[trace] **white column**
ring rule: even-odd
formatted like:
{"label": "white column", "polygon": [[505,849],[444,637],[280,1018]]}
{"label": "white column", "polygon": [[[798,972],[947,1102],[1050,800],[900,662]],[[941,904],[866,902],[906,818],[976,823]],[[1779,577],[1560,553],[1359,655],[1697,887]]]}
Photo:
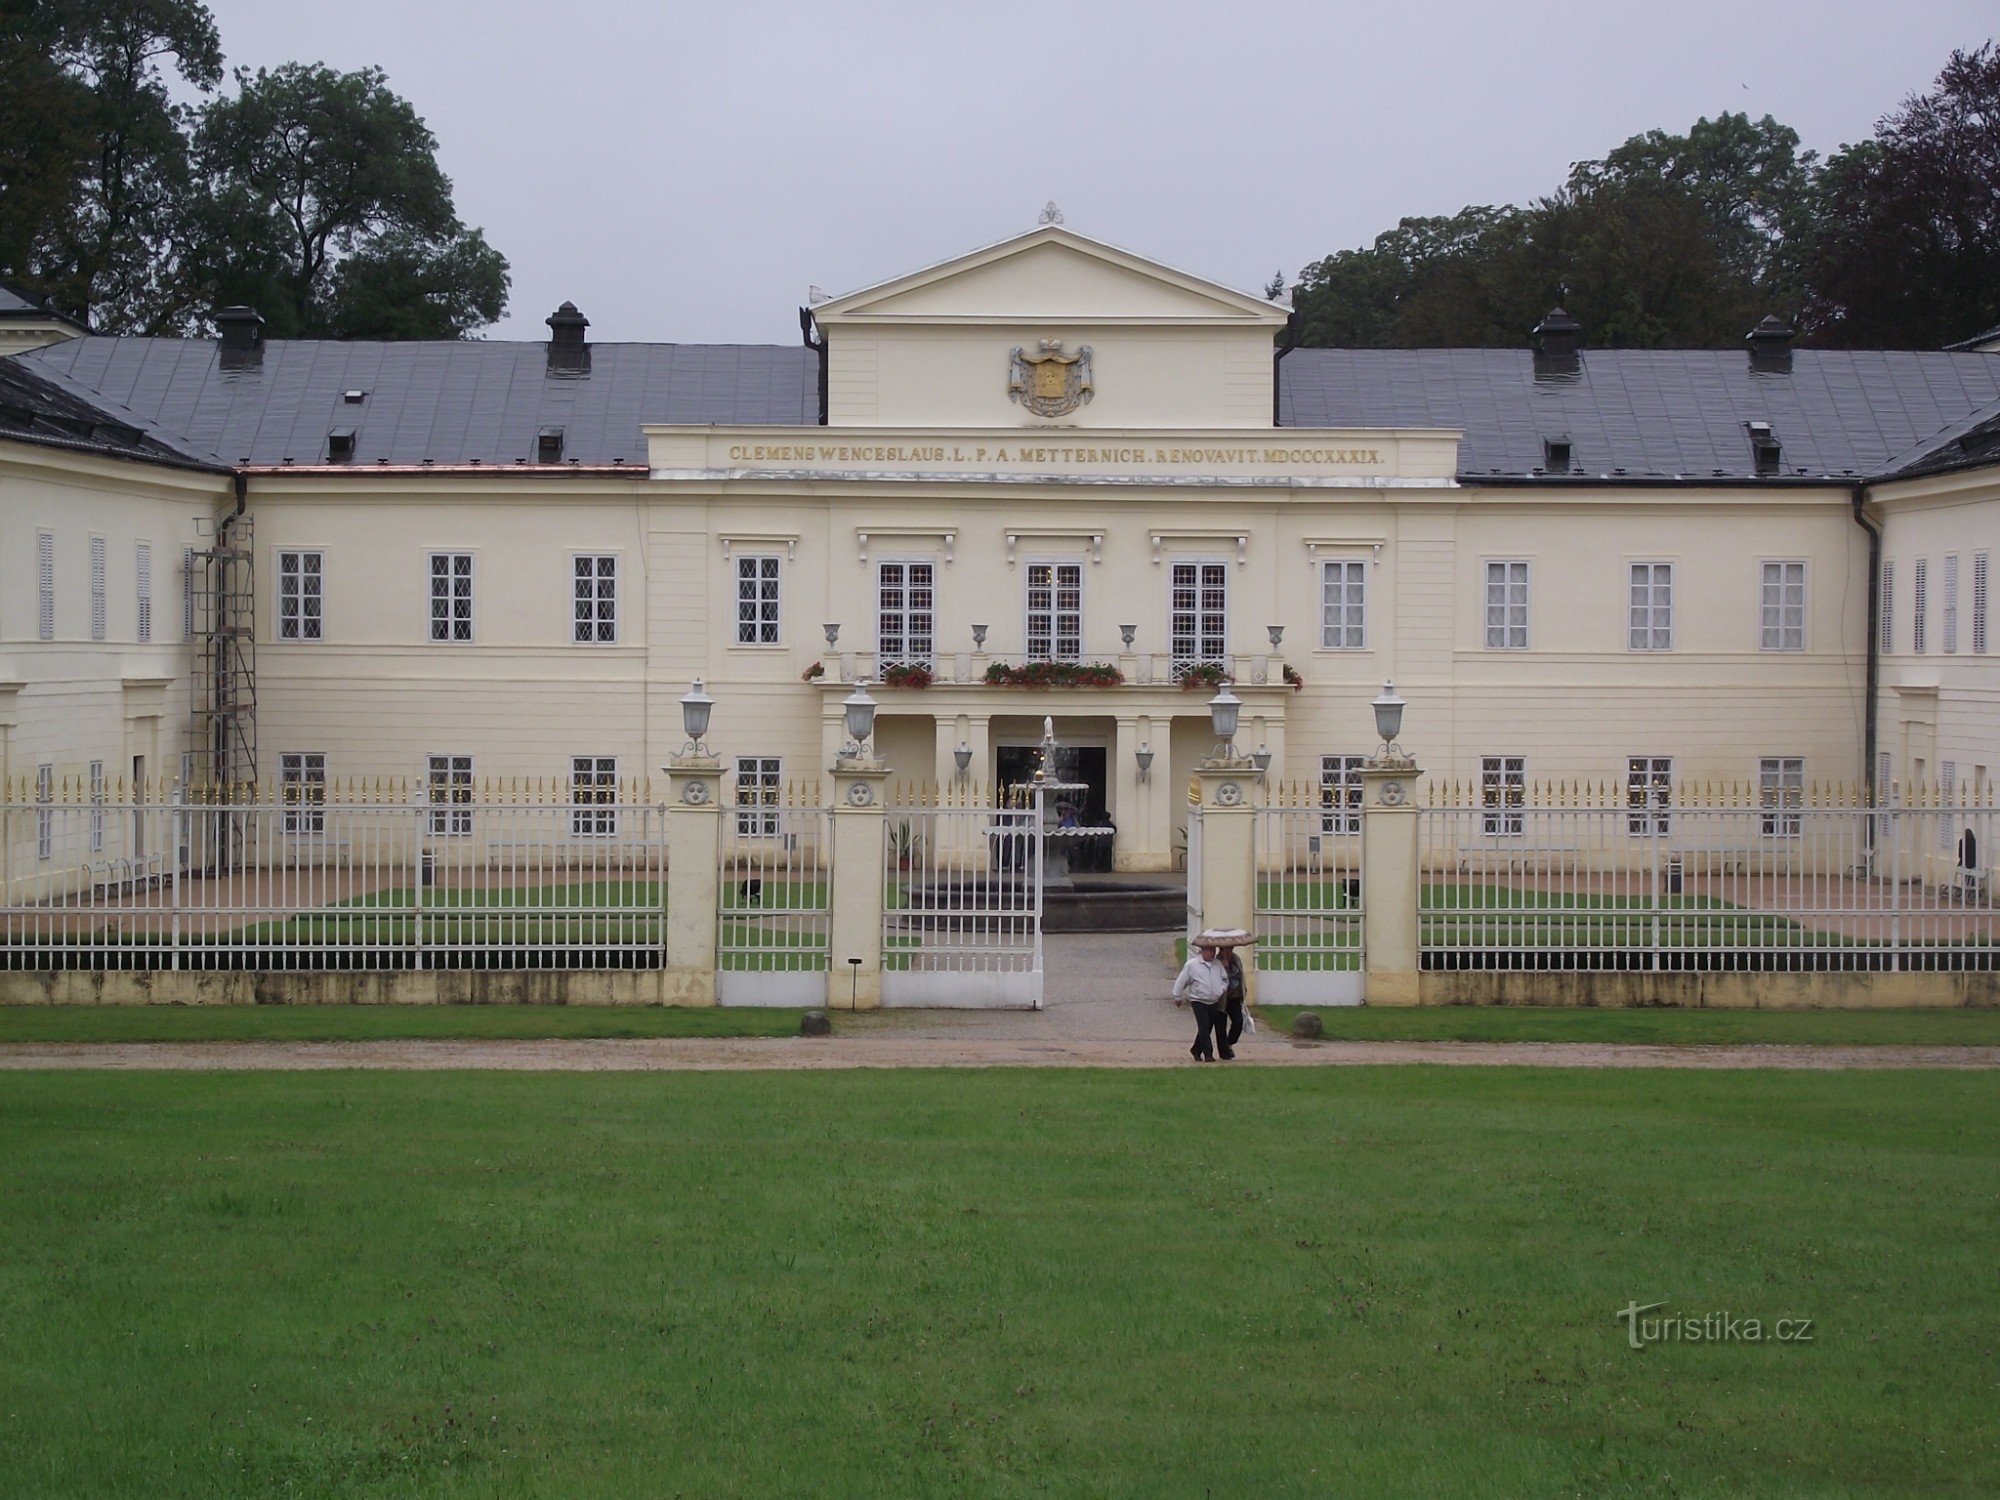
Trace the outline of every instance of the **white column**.
{"label": "white column", "polygon": [[1416,784],[1422,773],[1412,760],[1400,759],[1367,763],[1360,772],[1364,787],[1362,832],[1364,885],[1363,935],[1366,1003],[1373,1005],[1412,1005],[1420,1003],[1419,851]]}
{"label": "white column", "polygon": [[716,1001],[717,929],[719,898],[719,865],[721,763],[709,757],[676,757],[665,766],[669,795],[665,820],[668,862],[663,997],[668,1004],[715,1005]]}
{"label": "white column", "polygon": [[884,791],[891,768],[879,761],[840,758],[830,766],[835,798],[831,806],[830,928],[830,957],[827,1005],[835,1009],[875,1009],[881,1005],[885,814]]}

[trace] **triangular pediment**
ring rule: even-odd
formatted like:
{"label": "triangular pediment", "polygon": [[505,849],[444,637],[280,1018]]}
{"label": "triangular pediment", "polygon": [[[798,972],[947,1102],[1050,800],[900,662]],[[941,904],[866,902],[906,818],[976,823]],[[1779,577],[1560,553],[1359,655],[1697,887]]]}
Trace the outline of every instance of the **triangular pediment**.
{"label": "triangular pediment", "polygon": [[1176,270],[1052,225],[821,304],[813,311],[821,323],[972,324],[1059,323],[1069,325],[1156,323],[1182,325],[1283,326],[1290,309]]}

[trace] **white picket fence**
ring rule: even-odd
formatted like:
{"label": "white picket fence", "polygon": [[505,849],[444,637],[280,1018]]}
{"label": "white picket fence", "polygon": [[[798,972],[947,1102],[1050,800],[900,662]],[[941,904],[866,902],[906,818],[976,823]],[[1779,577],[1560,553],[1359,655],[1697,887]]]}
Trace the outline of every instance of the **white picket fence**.
{"label": "white picket fence", "polygon": [[1272,1004],[1355,1005],[1363,1000],[1363,876],[1360,808],[1312,783],[1288,783],[1271,786],[1269,804],[1257,809],[1255,843],[1258,1000]]}

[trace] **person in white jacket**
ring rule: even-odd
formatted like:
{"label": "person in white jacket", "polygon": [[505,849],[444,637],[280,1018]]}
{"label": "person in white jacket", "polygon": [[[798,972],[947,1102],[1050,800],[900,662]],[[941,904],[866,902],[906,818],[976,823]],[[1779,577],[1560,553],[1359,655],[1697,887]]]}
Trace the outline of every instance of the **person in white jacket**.
{"label": "person in white jacket", "polygon": [[1227,970],[1215,945],[1203,944],[1190,957],[1174,983],[1173,996],[1178,1001],[1185,1000],[1195,1013],[1198,1031],[1190,1054],[1198,1061],[1215,1061],[1217,1045],[1222,1043],[1220,1057],[1229,1061],[1234,1055],[1223,1040],[1223,1003],[1228,983]]}

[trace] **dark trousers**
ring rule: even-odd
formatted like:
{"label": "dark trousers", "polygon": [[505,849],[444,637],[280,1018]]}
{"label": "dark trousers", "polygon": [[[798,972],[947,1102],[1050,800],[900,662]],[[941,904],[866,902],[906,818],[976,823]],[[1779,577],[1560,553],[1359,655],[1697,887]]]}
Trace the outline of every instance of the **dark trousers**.
{"label": "dark trousers", "polygon": [[[1190,1053],[1199,1060],[1214,1060],[1216,1053],[1212,1037],[1220,1037],[1226,1022],[1221,1003],[1190,1000],[1190,1007],[1195,1015],[1198,1031]],[[1225,1055],[1229,1052],[1226,1043],[1223,1048]]]}
{"label": "dark trousers", "polygon": [[1244,1030],[1245,1004],[1241,995],[1226,999],[1223,1006],[1226,1017],[1226,1026],[1218,1023],[1218,1034],[1225,1050],[1233,1050]]}

